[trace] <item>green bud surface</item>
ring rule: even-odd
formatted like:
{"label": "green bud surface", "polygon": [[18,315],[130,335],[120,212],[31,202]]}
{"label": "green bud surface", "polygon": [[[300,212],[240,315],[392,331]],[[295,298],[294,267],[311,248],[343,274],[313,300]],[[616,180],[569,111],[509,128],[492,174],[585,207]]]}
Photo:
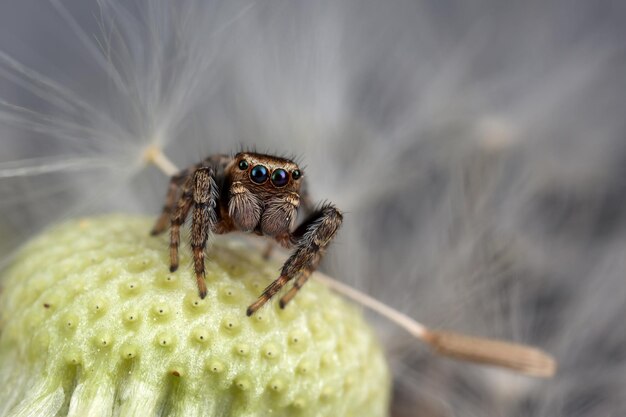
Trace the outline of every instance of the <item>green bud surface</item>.
{"label": "green bud surface", "polygon": [[205,299],[199,299],[188,248],[182,244],[180,268],[176,273],[169,273],[168,236],[149,237],[151,219],[121,215],[111,215],[73,221],[50,229],[26,245],[3,273],[0,300],[0,416],[52,417],[57,416],[185,416],[294,416],[381,417],[387,414],[391,378],[381,348],[358,310],[312,279],[283,311],[278,306],[279,294],[250,318],[244,311],[277,275],[280,265],[263,259],[258,250],[233,236],[215,237],[207,252],[206,273],[208,293]]}

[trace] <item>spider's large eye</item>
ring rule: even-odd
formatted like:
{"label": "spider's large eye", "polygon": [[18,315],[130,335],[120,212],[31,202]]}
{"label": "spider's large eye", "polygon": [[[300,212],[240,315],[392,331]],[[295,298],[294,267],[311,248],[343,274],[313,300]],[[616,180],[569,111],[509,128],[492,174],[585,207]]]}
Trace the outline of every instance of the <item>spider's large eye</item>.
{"label": "spider's large eye", "polygon": [[291,175],[294,180],[298,180],[301,176],[302,175],[300,170],[296,169],[297,170],[292,171]]}
{"label": "spider's large eye", "polygon": [[278,169],[274,170],[271,176],[271,181],[274,186],[279,187],[283,187],[287,184],[289,180],[288,173],[283,169]]}
{"label": "spider's large eye", "polygon": [[258,184],[262,184],[267,181],[269,175],[268,174],[268,170],[265,166],[259,165],[255,165],[250,172],[250,177],[252,181]]}
{"label": "spider's large eye", "polygon": [[249,165],[247,161],[245,160],[241,160],[238,165],[239,169],[243,171],[248,169]]}

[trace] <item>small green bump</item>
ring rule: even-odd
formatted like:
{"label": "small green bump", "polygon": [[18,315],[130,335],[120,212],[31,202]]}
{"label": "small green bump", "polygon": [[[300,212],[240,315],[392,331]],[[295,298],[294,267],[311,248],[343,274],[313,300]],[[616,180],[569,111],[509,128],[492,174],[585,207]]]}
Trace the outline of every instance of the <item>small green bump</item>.
{"label": "small green bump", "polygon": [[264,358],[269,359],[276,359],[279,355],[280,351],[277,345],[276,345],[272,343],[267,343],[262,347],[261,351]]}
{"label": "small green bump", "polygon": [[271,312],[264,309],[260,310],[262,311],[258,311],[247,319],[251,321],[253,328],[260,332],[266,332],[271,330],[272,326],[272,321],[273,323]]}
{"label": "small green bump", "polygon": [[79,350],[75,348],[69,348],[65,353],[64,351],[63,358],[64,362],[69,365],[77,365],[81,363],[82,361],[82,356],[80,350]]}
{"label": "small green bump", "polygon": [[202,327],[198,327],[194,329],[193,329],[191,333],[191,339],[198,343],[199,344],[204,345],[208,343],[210,335],[207,329],[206,329]]}
{"label": "small green bump", "polygon": [[105,269],[99,273],[99,275],[97,279],[99,282],[107,282],[111,280],[111,278],[115,277],[120,275],[120,271],[118,267],[116,266],[110,266]]}
{"label": "small green bump", "polygon": [[158,333],[155,339],[155,341],[158,346],[165,347],[173,347],[175,343],[175,336],[170,332],[164,331]]}
{"label": "small green bump", "polygon": [[172,274],[164,274],[159,276],[157,280],[158,285],[162,287],[163,288],[174,288],[178,286],[180,282],[180,281],[176,275]]}
{"label": "small green bump", "polygon": [[240,291],[232,286],[226,286],[219,289],[218,295],[221,301],[231,304],[238,303],[240,296]]}
{"label": "small green bump", "polygon": [[139,282],[134,280],[128,280],[130,281],[124,282],[120,285],[120,292],[123,297],[134,297],[140,294],[141,290],[141,287]]}
{"label": "small green bump", "polygon": [[293,407],[298,410],[302,410],[304,409],[306,405],[306,401],[301,397],[297,397],[299,398],[294,399],[292,403],[291,402],[292,407]]}
{"label": "small green bump", "polygon": [[250,352],[250,347],[246,344],[242,343],[238,343],[240,344],[235,345],[233,349],[236,354],[242,357],[244,357],[248,356]]}
{"label": "small green bump", "polygon": [[332,369],[336,366],[337,360],[335,354],[332,352],[325,352],[322,356],[320,360],[320,366],[325,369]]}
{"label": "small green bump", "polygon": [[295,351],[304,351],[307,347],[309,345],[309,341],[307,335],[303,331],[299,330],[295,330],[290,332],[287,339],[289,348]]}
{"label": "small green bump", "polygon": [[248,272],[247,269],[242,266],[233,264],[228,264],[230,265],[226,265],[226,268],[230,274],[232,276],[236,277],[240,277],[244,275]]}
{"label": "small green bump", "polygon": [[120,355],[122,359],[132,359],[136,357],[138,353],[138,348],[135,344],[129,343],[125,343],[120,349]]}
{"label": "small green bump", "polygon": [[88,307],[91,313],[95,316],[99,316],[106,312],[108,305],[107,300],[102,297],[98,296],[94,296],[88,303]]}
{"label": "small green bump", "polygon": [[304,359],[297,365],[296,370],[296,372],[302,375],[304,375],[309,374],[313,372],[315,368],[313,363],[310,360]]}
{"label": "small green bump", "polygon": [[219,374],[225,371],[225,365],[221,362],[218,360],[209,360],[206,366],[207,369],[211,372],[217,374]]}
{"label": "small green bump", "polygon": [[128,261],[127,265],[127,269],[129,272],[134,274],[144,272],[150,268],[151,264],[150,260],[142,257],[138,257],[132,259]]}
{"label": "small green bump", "polygon": [[235,334],[240,328],[240,324],[239,320],[236,319],[231,317],[230,318],[226,318],[222,320],[221,328],[227,332],[224,333],[229,334]]}
{"label": "small green bump", "polygon": [[328,401],[332,399],[335,395],[336,391],[331,386],[327,386],[322,389],[322,390],[320,394],[320,400],[323,401]]}
{"label": "small green bump", "polygon": [[129,308],[122,313],[122,318],[127,325],[133,325],[139,322],[140,318],[140,314],[137,310],[133,308]]}
{"label": "small green bump", "polygon": [[99,331],[93,336],[92,341],[95,346],[101,348],[105,348],[111,346],[113,339],[112,335],[109,332],[105,331]]}
{"label": "small green bump", "polygon": [[197,292],[196,292],[185,295],[185,305],[188,307],[189,311],[195,314],[199,314],[207,311],[208,307],[208,302],[206,298],[202,299],[198,296]]}
{"label": "small green bump", "polygon": [[103,254],[99,252],[91,252],[89,255],[89,259],[91,264],[94,265],[99,264],[103,262],[104,258]]}
{"label": "small green bump", "polygon": [[285,391],[286,385],[284,378],[279,376],[276,376],[270,380],[268,384],[268,387],[272,392],[277,393],[281,393]]}
{"label": "small green bump", "polygon": [[328,324],[322,320],[318,317],[315,317],[309,320],[309,327],[312,333],[316,339],[324,339],[329,335],[327,328]]}
{"label": "small green bump", "polygon": [[234,379],[234,384],[239,390],[243,391],[246,391],[250,389],[251,385],[251,383],[248,377],[244,376],[239,376]]}
{"label": "small green bump", "polygon": [[[85,287],[85,282],[79,280],[72,283],[73,284],[68,284],[66,288],[66,298],[71,299],[77,295],[80,294],[84,293]],[[67,274],[75,273],[78,271],[67,271],[69,272],[64,272]]]}
{"label": "small green bump", "polygon": [[268,284],[258,279],[253,279],[247,286],[248,288],[252,290],[253,293],[258,293],[264,289],[267,285]]}
{"label": "small green bump", "polygon": [[169,365],[167,372],[169,374],[175,377],[182,377],[186,376],[186,367],[182,364],[178,362]]}
{"label": "small green bump", "polygon": [[60,323],[62,328],[69,330],[75,330],[79,323],[79,319],[77,315],[73,313],[69,312],[64,314],[61,318]]}
{"label": "small green bump", "polygon": [[160,303],[155,305],[154,305],[151,310],[153,316],[157,319],[163,321],[167,320],[170,317],[171,313],[171,309],[165,304]]}

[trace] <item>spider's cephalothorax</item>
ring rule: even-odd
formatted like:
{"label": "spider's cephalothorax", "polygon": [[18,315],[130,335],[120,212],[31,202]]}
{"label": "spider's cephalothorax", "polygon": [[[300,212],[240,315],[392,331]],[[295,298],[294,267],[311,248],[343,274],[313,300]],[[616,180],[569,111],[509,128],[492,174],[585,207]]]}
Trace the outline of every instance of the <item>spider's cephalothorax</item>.
{"label": "spider's cephalothorax", "polygon": [[[225,155],[214,155],[195,165],[182,171],[171,178],[164,208],[152,231],[153,235],[160,234],[171,224],[170,249],[170,271],[178,269],[178,250],[180,242],[180,228],[193,207],[191,238],[195,273],[200,297],[205,298],[207,290],[204,275],[204,260],[206,243],[211,233],[221,234],[238,230],[271,237],[287,248],[295,247],[294,251],[284,264],[279,277],[267,287],[258,299],[246,311],[250,316],[261,307],[289,281],[295,279],[293,286],[280,300],[281,309],[291,300],[316,268],[325,249],[333,238],[342,222],[342,215],[332,204],[325,204],[314,211],[303,187],[303,173],[293,161],[283,158],[243,151],[232,157]],[[299,207],[302,207],[307,215],[303,223],[293,230]]]}

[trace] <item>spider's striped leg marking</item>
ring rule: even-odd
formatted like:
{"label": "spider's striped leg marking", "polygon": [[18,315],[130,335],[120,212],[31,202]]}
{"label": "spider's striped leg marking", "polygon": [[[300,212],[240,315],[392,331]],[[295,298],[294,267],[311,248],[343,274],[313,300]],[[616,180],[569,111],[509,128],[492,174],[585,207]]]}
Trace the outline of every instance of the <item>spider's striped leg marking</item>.
{"label": "spider's striped leg marking", "polygon": [[281,300],[280,307],[283,308],[296,294],[306,281],[311,273],[315,270],[324,251],[334,237],[343,220],[341,213],[332,205],[326,204],[318,210],[312,213],[303,224],[296,229],[291,235],[294,242],[297,246],[296,250],[283,265],[280,277],[269,285],[257,300],[247,310],[247,316],[252,315],[285,286],[287,282],[299,275],[292,289]]}
{"label": "spider's striped leg marking", "polygon": [[262,294],[253,304],[248,307],[247,311],[247,315],[250,316],[253,314],[275,295],[289,280],[289,278],[281,275],[279,278],[274,281],[266,288]]}
{"label": "spider's striped leg marking", "polygon": [[309,278],[312,272],[310,268],[302,272],[296,279],[292,288],[279,300],[279,304],[280,308],[284,308],[293,298],[306,282]]}
{"label": "spider's striped leg marking", "polygon": [[205,268],[204,264],[206,244],[210,234],[217,221],[216,211],[218,195],[218,188],[215,179],[215,174],[213,168],[209,167],[204,167],[197,170],[194,175],[193,200],[194,209],[193,216],[191,236],[191,244],[193,253],[194,267],[199,294],[200,298],[205,298],[207,291],[205,279]]}

